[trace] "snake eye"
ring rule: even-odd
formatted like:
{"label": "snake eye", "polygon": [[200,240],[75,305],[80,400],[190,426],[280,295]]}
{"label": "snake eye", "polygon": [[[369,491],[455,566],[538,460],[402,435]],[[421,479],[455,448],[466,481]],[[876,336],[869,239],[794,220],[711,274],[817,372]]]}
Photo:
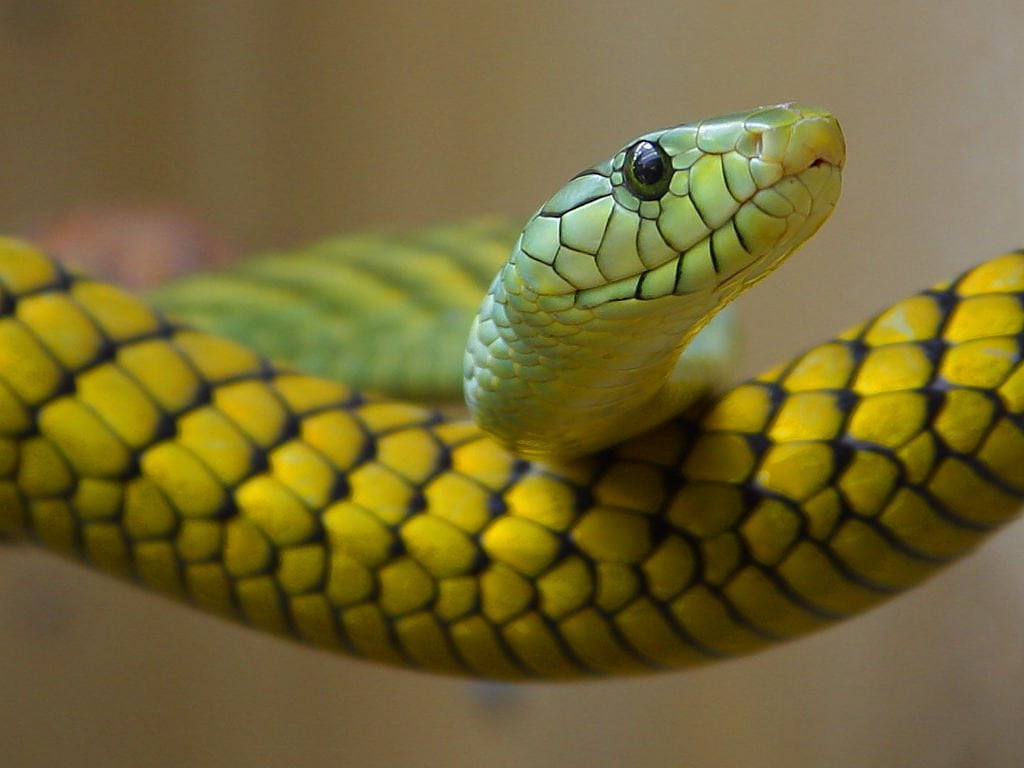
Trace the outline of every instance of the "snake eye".
{"label": "snake eye", "polygon": [[627,151],[623,168],[627,188],[640,200],[654,200],[663,196],[668,190],[671,179],[671,164],[665,152],[656,144],[647,140],[641,140],[631,146]]}

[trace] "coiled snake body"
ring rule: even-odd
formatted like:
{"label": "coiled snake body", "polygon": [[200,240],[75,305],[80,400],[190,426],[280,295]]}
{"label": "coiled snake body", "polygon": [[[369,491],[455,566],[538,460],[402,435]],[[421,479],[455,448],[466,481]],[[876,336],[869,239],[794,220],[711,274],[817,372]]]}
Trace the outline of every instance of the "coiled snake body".
{"label": "coiled snake body", "polygon": [[[374,396],[273,363],[237,343],[181,325],[110,285],[74,273],[31,247],[12,240],[0,244],[0,529],[254,627],[370,659],[435,671],[498,678],[565,678],[677,668],[741,654],[826,626],[907,588],[975,547],[985,535],[1015,516],[1024,494],[1024,254],[1009,254],[893,306],[871,320],[614,448],[576,458],[520,459],[468,422],[447,419],[432,409]],[[436,254],[440,230],[394,241],[398,250]],[[689,268],[673,264],[667,293],[684,293]],[[519,437],[505,433],[506,414],[498,418],[500,438],[520,448]],[[260,302],[243,325],[259,329]],[[171,290],[165,304],[188,304]],[[240,296],[258,287],[249,274]],[[643,298],[638,277],[630,298]],[[721,147],[693,154],[723,156]]]}

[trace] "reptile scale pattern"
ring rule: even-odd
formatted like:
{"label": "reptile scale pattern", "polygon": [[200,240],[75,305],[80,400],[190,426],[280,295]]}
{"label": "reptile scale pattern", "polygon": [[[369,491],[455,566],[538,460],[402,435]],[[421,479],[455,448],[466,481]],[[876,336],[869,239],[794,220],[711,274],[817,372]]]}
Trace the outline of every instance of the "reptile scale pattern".
{"label": "reptile scale pattern", "polygon": [[1024,494],[1024,254],[1010,254],[981,265],[956,281],[905,300],[868,322],[728,392],[699,416],[677,420],[610,452],[567,464],[533,464],[506,453],[469,423],[446,421],[433,410],[365,396],[334,383],[270,364],[240,345],[177,325],[115,287],[71,273],[28,245],[3,240],[0,258],[0,529],[252,626],[370,659],[428,670],[496,678],[566,678],[682,667],[740,654],[829,625],[907,588],[976,546],[985,535],[1014,516]]}
{"label": "reptile scale pattern", "polygon": [[[159,286],[147,297],[161,310],[191,324],[255,347],[270,358],[283,359],[307,372],[346,382],[351,386],[424,402],[460,401],[463,384],[461,361],[470,322],[521,229],[521,224],[498,217],[479,217],[403,233],[361,233],[338,236],[292,251],[272,253],[242,260],[228,268],[195,273]],[[322,350],[344,350],[344,354],[324,354]]]}

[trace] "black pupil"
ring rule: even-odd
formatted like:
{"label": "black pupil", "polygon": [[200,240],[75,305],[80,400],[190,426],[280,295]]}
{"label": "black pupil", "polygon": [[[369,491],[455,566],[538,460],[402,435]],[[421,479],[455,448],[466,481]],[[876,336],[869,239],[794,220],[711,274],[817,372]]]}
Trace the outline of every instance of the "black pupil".
{"label": "black pupil", "polygon": [[657,148],[650,141],[641,141],[634,147],[631,167],[634,177],[639,184],[648,186],[657,184],[662,178],[665,170],[664,162]]}

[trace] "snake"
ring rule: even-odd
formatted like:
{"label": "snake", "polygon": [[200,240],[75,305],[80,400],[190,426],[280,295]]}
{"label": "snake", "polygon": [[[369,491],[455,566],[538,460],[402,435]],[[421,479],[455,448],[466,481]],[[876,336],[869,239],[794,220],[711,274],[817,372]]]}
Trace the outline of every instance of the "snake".
{"label": "snake", "polygon": [[[226,618],[319,648],[422,671],[504,680],[571,679],[675,670],[746,654],[832,625],[902,592],[969,552],[1016,515],[1024,496],[1024,252],[1007,253],[891,306],[874,317],[745,382],[712,393],[729,347],[726,303],[773,270],[819,228],[837,202],[845,148],[837,121],[825,110],[785,103],[645,134],[570,180],[515,233],[490,220],[395,235],[354,235],[184,280],[143,299],[77,271],[23,240],[0,240],[0,531]],[[478,422],[373,390],[388,376],[431,395],[462,382]],[[368,350],[349,382],[341,383],[345,345]],[[469,332],[462,368],[437,350]],[[475,321],[461,311],[483,285],[486,294]],[[333,322],[348,311],[356,331]]]}

